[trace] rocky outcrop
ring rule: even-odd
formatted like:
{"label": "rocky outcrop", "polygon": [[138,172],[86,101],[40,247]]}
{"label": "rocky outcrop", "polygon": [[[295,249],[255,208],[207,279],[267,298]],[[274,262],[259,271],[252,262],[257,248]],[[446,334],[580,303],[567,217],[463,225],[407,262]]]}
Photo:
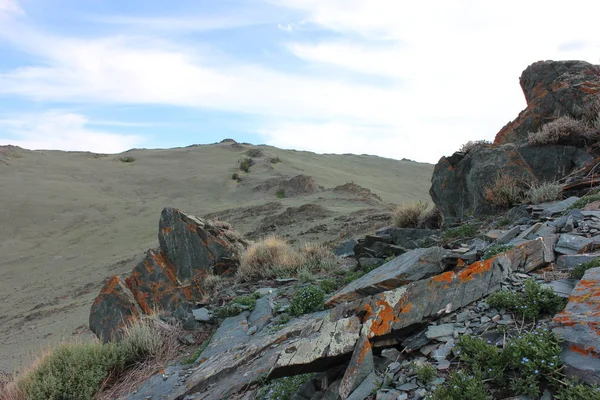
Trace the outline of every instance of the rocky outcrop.
{"label": "rocky outcrop", "polygon": [[246,246],[245,241],[226,229],[218,227],[206,221],[172,208],[165,208],[161,213],[158,236],[160,247],[154,250],[149,250],[144,260],[133,268],[132,272],[124,276],[114,276],[107,281],[91,307],[89,322],[90,329],[105,342],[119,338],[121,330],[130,319],[143,313],[149,314],[157,310],[174,311],[180,306],[198,299],[205,295],[201,279],[208,273],[219,275],[232,275],[237,269],[239,252]]}
{"label": "rocky outcrop", "polygon": [[493,182],[499,170],[517,180],[528,182],[554,182],[593,159],[584,150],[571,146],[547,146],[539,147],[527,145],[520,147],[510,144],[499,146],[483,146],[475,148],[467,153],[456,153],[449,157],[442,157],[435,166],[432,181],[430,192],[433,202],[437,205],[447,221],[460,220],[471,214],[490,214],[496,211],[485,198],[485,189]]}
{"label": "rocky outcrop", "polygon": [[499,144],[512,143],[523,143],[527,141],[528,133],[537,131],[542,125],[562,116],[570,116],[576,119],[581,118],[585,106],[593,95],[600,93],[600,67],[583,61],[538,61],[524,70],[520,78],[520,82],[527,104],[526,109],[522,111],[516,119],[502,128],[496,136],[495,143]]}

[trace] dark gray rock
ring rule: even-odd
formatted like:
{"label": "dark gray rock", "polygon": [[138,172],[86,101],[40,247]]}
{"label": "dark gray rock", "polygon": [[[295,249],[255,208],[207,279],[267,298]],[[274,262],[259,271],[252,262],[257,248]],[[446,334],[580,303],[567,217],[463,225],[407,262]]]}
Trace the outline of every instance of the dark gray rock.
{"label": "dark gray rock", "polygon": [[574,375],[591,384],[600,384],[600,286],[600,268],[594,268],[587,271],[574,289],[564,310],[554,317],[553,321],[555,333],[564,339],[562,357],[566,366],[565,371],[568,375]]}
{"label": "dark gray rock", "polygon": [[262,297],[257,300],[255,307],[248,319],[248,321],[252,327],[256,327],[257,330],[261,330],[265,326],[268,324],[273,317],[274,307],[274,295],[268,295]]}
{"label": "dark gray rock", "polygon": [[556,267],[563,270],[570,270],[574,268],[579,265],[600,257],[600,253],[591,253],[587,254],[580,254],[566,255],[562,255],[557,258]]}
{"label": "dark gray rock", "polygon": [[565,298],[569,298],[578,280],[572,279],[562,279],[560,280],[556,280],[542,286],[551,288],[558,296]]}
{"label": "dark gray rock", "polygon": [[421,247],[426,247],[434,243],[434,239],[430,239],[432,235],[437,234],[440,230],[408,228],[392,228],[389,233],[393,241],[396,245],[406,249],[415,249]]}
{"label": "dark gray rock", "polygon": [[374,373],[372,373],[367,376],[357,388],[347,397],[341,397],[349,400],[363,400],[367,398],[381,387],[381,379]]}
{"label": "dark gray rock", "polygon": [[580,198],[573,196],[558,202],[551,203],[547,203],[539,205],[536,207],[542,210],[541,216],[546,217],[551,217],[563,213]]}
{"label": "dark gray rock", "polygon": [[192,313],[194,317],[197,321],[204,322],[211,322],[213,318],[209,310],[203,307],[203,308],[196,309],[192,310]]}
{"label": "dark gray rock", "polygon": [[437,247],[418,249],[412,250],[392,260],[351,283],[333,295],[330,301],[337,302],[346,301],[350,301],[405,285],[411,282],[432,276],[440,273],[445,269],[440,260],[450,254],[450,251]]}
{"label": "dark gray rock", "polygon": [[356,240],[352,239],[344,242],[343,242],[334,248],[333,251],[334,255],[340,258],[342,258],[354,256],[354,247],[356,244]]}
{"label": "dark gray rock", "polygon": [[566,254],[570,255],[577,254],[587,251],[592,250],[593,239],[587,238],[581,236],[569,234],[561,234],[555,248],[556,253],[565,255]]}

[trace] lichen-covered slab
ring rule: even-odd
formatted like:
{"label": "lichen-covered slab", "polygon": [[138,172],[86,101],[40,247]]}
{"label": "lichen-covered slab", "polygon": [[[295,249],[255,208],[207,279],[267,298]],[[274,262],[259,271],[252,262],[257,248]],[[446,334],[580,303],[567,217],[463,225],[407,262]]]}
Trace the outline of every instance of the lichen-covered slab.
{"label": "lichen-covered slab", "polygon": [[451,251],[438,247],[432,247],[412,250],[402,255],[375,269],[361,278],[352,282],[333,295],[327,302],[329,304],[338,304],[345,301],[352,301],[366,296],[375,294],[402,286],[415,281],[433,276],[443,272],[445,267],[441,262],[442,259],[450,255]]}
{"label": "lichen-covered slab", "polygon": [[592,384],[600,384],[600,267],[588,270],[572,292],[565,310],[555,316],[553,322],[555,326],[553,331],[564,339],[562,357],[567,367],[566,372],[579,377],[586,382]]}

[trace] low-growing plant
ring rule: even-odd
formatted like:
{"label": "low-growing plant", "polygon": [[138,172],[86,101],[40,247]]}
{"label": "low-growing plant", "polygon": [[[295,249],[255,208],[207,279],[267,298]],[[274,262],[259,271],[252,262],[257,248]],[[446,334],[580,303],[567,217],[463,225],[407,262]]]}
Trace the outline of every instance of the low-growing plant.
{"label": "low-growing plant", "polygon": [[263,150],[259,149],[250,149],[245,152],[245,153],[248,157],[257,158],[262,157],[264,154]]}
{"label": "low-growing plant", "polygon": [[250,169],[251,166],[254,165],[254,160],[253,162],[252,158],[246,157],[246,158],[241,161],[240,160],[239,166],[240,170],[245,171],[243,172],[249,173]]}
{"label": "low-growing plant", "polygon": [[581,120],[575,119],[569,116],[562,116],[553,121],[543,125],[536,133],[529,133],[528,138],[529,144],[534,145],[564,144],[567,145],[579,144],[598,139],[598,131]]}
{"label": "low-growing plant", "polygon": [[431,382],[437,375],[437,370],[432,364],[428,363],[423,363],[419,364],[414,364],[414,371],[416,374],[418,380],[425,384]]}
{"label": "low-growing plant", "polygon": [[306,285],[297,289],[291,302],[289,310],[290,314],[294,316],[297,316],[322,310],[324,308],[325,292],[319,287],[312,285]]}
{"label": "low-growing plant", "polygon": [[520,292],[503,291],[494,293],[489,296],[486,301],[489,306],[497,308],[504,308],[513,312],[528,321],[532,321],[538,318],[540,315],[547,314],[553,315],[563,310],[566,305],[566,299],[559,297],[551,288],[545,288],[539,283],[532,279],[527,279],[524,283],[524,290]]}
{"label": "low-growing plant", "polygon": [[474,149],[478,148],[487,147],[491,146],[492,142],[485,140],[477,140],[475,141],[469,141],[465,143],[460,147],[459,152],[465,153],[465,154]]}
{"label": "low-growing plant", "polygon": [[401,228],[416,228],[418,225],[422,215],[428,207],[427,203],[419,201],[414,203],[407,203],[399,205],[395,209],[392,214],[392,221],[395,226]]}
{"label": "low-growing plant", "polygon": [[434,400],[463,400],[467,399],[472,400],[487,400],[491,398],[482,381],[482,378],[480,374],[471,374],[464,371],[458,371],[451,374],[447,383],[437,388],[427,399]]}
{"label": "low-growing plant", "polygon": [[234,174],[233,172],[231,179],[233,180],[240,181],[241,179],[238,173],[236,171]]}
{"label": "low-growing plant", "polygon": [[285,192],[285,190],[283,189],[278,189],[276,192],[276,197],[282,199],[280,198],[284,198],[286,197]]}
{"label": "low-growing plant", "polygon": [[547,182],[543,183],[538,183],[530,185],[528,193],[528,197],[531,203],[536,204],[547,202],[556,201],[562,199],[562,186],[558,183]]}
{"label": "low-growing plant", "polygon": [[320,269],[325,270],[330,270],[337,266],[337,263],[334,254],[325,245],[309,242],[304,244],[300,249],[301,254],[305,257],[305,264],[312,270]]}
{"label": "low-growing plant", "polygon": [[583,208],[590,203],[598,201],[600,201],[600,194],[591,194],[582,197],[576,201],[570,206],[569,206],[568,210],[578,209],[582,209]]}
{"label": "low-growing plant", "polygon": [[470,223],[466,223],[457,227],[448,229],[444,231],[442,236],[445,241],[450,240],[466,238],[471,237],[475,235],[479,232],[479,228],[477,225]]}
{"label": "low-growing plant", "polygon": [[331,278],[327,278],[322,280],[319,282],[319,287],[326,293],[331,293],[337,290],[340,286],[339,281],[335,280]]}
{"label": "low-growing plant", "polygon": [[119,157],[119,161],[123,162],[124,163],[132,163],[136,161],[136,158],[132,156],[121,156],[123,157]]}
{"label": "low-growing plant", "polygon": [[509,208],[524,201],[525,199],[525,185],[524,181],[504,172],[500,172],[496,177],[492,184],[484,189],[484,197],[487,203],[497,207],[505,208]]}
{"label": "low-growing plant", "polygon": [[591,260],[587,262],[576,265],[570,272],[569,275],[571,279],[582,279],[585,273],[588,269],[600,267],[600,257]]}
{"label": "low-growing plant", "polygon": [[307,268],[305,267],[300,267],[297,273],[298,280],[303,283],[305,283],[314,282],[316,279],[315,275]]}
{"label": "low-growing plant", "polygon": [[565,385],[559,388],[554,395],[554,399],[559,400],[578,400],[582,399],[587,400],[596,399],[600,398],[600,386],[594,385],[589,385],[583,384],[574,380],[566,380]]}
{"label": "low-growing plant", "polygon": [[275,164],[282,162],[280,158],[281,157],[272,157],[274,158],[270,158],[269,161],[270,163]]}
{"label": "low-growing plant", "polygon": [[232,303],[232,302],[215,309],[214,314],[219,318],[224,318],[236,316],[243,312],[244,310],[240,304]]}
{"label": "low-growing plant", "polygon": [[485,250],[482,256],[482,260],[487,260],[492,258],[497,255],[505,252],[515,247],[513,246],[515,245],[506,245],[496,244],[490,246],[486,249]]}
{"label": "low-growing plant", "polygon": [[301,386],[313,378],[315,374],[303,374],[289,377],[285,377],[274,380],[262,387],[258,392],[258,398],[268,400],[286,400],[291,399],[293,395],[297,393]]}
{"label": "low-growing plant", "polygon": [[501,228],[501,227],[505,227],[509,225],[511,222],[508,218],[504,217],[497,221],[496,225]]}
{"label": "low-growing plant", "polygon": [[195,363],[198,358],[200,357],[203,352],[208,346],[210,342],[210,339],[209,339],[205,341],[198,347],[198,349],[187,358],[183,360],[182,359],[182,364],[191,364]]}
{"label": "low-growing plant", "polygon": [[279,274],[291,276],[304,264],[305,260],[304,256],[299,252],[295,250],[285,241],[276,237],[268,237],[250,245],[244,252],[241,257],[241,261],[237,275],[241,280],[246,281],[263,278],[276,278]]}

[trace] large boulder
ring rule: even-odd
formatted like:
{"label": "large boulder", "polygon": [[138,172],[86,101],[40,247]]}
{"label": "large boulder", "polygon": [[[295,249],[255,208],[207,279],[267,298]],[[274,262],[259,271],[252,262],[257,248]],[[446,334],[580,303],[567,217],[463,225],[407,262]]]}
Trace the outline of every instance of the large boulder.
{"label": "large boulder", "polygon": [[572,146],[564,146],[554,145],[537,147],[527,145],[519,147],[512,144],[502,145],[478,146],[465,153],[458,152],[449,157],[443,157],[439,160],[434,169],[430,194],[433,200],[445,217],[446,221],[461,220],[471,213],[482,214],[488,214],[496,211],[485,198],[485,188],[491,185],[499,171],[516,179],[528,182],[547,181],[555,181],[581,166],[591,159],[583,150]]}
{"label": "large boulder", "polygon": [[542,125],[562,116],[571,116],[577,119],[581,117],[585,106],[595,94],[600,93],[600,67],[583,61],[538,61],[525,69],[520,78],[520,83],[527,102],[527,106],[514,121],[510,122],[499,131],[494,142],[499,144],[510,143],[522,143],[527,141],[528,133],[537,131]]}
{"label": "large boulder", "polygon": [[143,313],[148,314],[157,311],[174,311],[181,305],[202,297],[205,293],[202,280],[209,273],[218,275],[235,273],[238,263],[238,255],[247,243],[229,230],[172,208],[164,208],[159,223],[159,248],[148,251],[145,259],[133,268],[132,272],[123,276],[115,276],[108,279],[91,307],[89,326],[94,333],[105,342],[118,339],[124,326],[132,319]]}

